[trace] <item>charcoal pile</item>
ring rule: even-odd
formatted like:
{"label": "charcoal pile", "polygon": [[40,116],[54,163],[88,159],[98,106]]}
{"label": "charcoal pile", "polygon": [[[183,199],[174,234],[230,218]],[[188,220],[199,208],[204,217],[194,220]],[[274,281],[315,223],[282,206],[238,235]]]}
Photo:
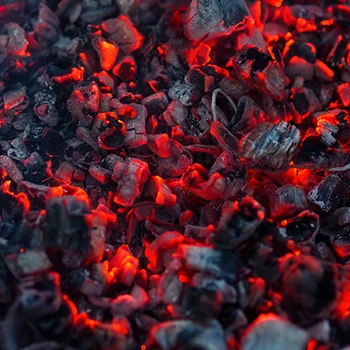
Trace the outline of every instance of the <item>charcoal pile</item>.
{"label": "charcoal pile", "polygon": [[0,348],[7,350],[190,350],[347,350],[350,346],[350,2],[346,0],[93,0],[0,0]]}

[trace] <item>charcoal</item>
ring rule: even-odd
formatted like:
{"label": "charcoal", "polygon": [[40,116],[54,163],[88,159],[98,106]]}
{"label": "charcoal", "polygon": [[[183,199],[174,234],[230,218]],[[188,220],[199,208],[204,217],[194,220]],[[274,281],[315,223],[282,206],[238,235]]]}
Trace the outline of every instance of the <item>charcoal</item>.
{"label": "charcoal", "polygon": [[201,97],[201,93],[200,92],[195,86],[186,84],[179,81],[178,81],[173,84],[173,86],[169,89],[168,93],[169,97],[173,100],[179,101],[182,105],[186,106],[190,106],[199,101]]}
{"label": "charcoal", "polygon": [[232,98],[237,100],[244,96],[249,90],[245,85],[238,80],[236,80],[230,77],[226,77],[219,82],[219,87]]}
{"label": "charcoal", "polygon": [[251,131],[259,124],[267,120],[265,113],[255,104],[253,100],[246,96],[240,98],[237,107],[237,112],[231,120],[229,126],[232,133],[239,139]]}
{"label": "charcoal", "polygon": [[283,319],[271,314],[269,315],[260,316],[250,327],[242,340],[242,350],[261,349],[266,349],[281,350],[285,348],[285,344],[289,344],[289,346],[293,346],[293,349],[304,349],[307,345],[309,341],[308,333],[304,330]]}
{"label": "charcoal", "polygon": [[3,169],[14,182],[17,183],[23,180],[24,180],[23,176],[19,169],[17,167],[15,163],[12,159],[7,156],[1,155],[0,158],[0,165],[1,169]]}
{"label": "charcoal", "polygon": [[277,62],[273,60],[271,56],[265,53],[260,49],[252,45],[247,44],[232,58],[232,66],[237,72],[237,77],[250,88],[259,91],[279,101],[281,101],[285,96],[284,88],[288,85],[289,80],[286,76]]}
{"label": "charcoal", "polygon": [[304,242],[312,239],[317,234],[319,227],[319,216],[307,210],[300,213],[296,216],[290,219],[286,220],[282,220],[279,226],[279,231],[280,235],[286,239],[291,239],[297,242]]}
{"label": "charcoal", "polygon": [[[92,129],[92,135],[97,137],[99,147],[104,150],[116,150],[122,146],[124,142],[126,136],[127,130],[125,125],[123,121],[118,119],[116,115],[112,112],[98,114],[94,122]],[[89,143],[91,147],[94,144]]]}
{"label": "charcoal", "polygon": [[185,262],[186,267],[200,272],[206,272],[211,273],[216,276],[230,280],[235,280],[238,266],[237,256],[232,253],[228,252],[224,252],[210,248],[204,247],[199,247],[187,245],[183,245],[181,248],[181,252]]}
{"label": "charcoal", "polygon": [[118,56],[119,50],[117,46],[99,37],[97,37],[91,41],[94,48],[97,52],[99,56],[101,68],[106,71],[109,71],[113,67],[116,60]]}
{"label": "charcoal", "polygon": [[192,1],[187,10],[184,21],[185,27],[185,34],[188,39],[192,41],[207,40],[230,34],[231,32],[244,25],[244,22],[249,13],[245,3],[239,0],[231,1],[222,0],[213,2],[208,2],[204,0]]}
{"label": "charcoal", "polygon": [[131,56],[124,56],[122,59],[118,60],[117,64],[114,67],[112,71],[114,75],[126,82],[132,81],[134,78],[136,74],[136,64],[135,59]]}
{"label": "charcoal", "polygon": [[204,348],[209,350],[214,349],[225,349],[226,347],[224,339],[224,333],[219,323],[214,320],[209,320],[203,324],[199,324],[186,320],[178,320],[176,321],[170,321],[162,323],[158,326],[153,327],[151,331],[151,338],[162,350],[171,349],[175,349],[180,346],[186,348]]}
{"label": "charcoal", "polygon": [[59,119],[59,115],[55,107],[56,99],[55,94],[48,89],[42,89],[34,94],[34,98],[35,104],[34,111],[38,118],[45,124],[52,127],[58,123]]}
{"label": "charcoal", "polygon": [[[294,320],[302,324],[306,319],[303,320],[303,315],[308,314],[314,319],[321,319],[330,313],[334,307],[334,303],[336,296],[336,289],[334,276],[334,272],[331,266],[310,256],[300,256],[298,257],[292,257],[286,261],[282,267],[282,285],[283,307],[285,308],[292,320]],[[321,292],[323,296],[322,301],[316,296]]]}
{"label": "charcoal", "polygon": [[282,170],[286,168],[296,152],[300,139],[300,133],[295,127],[285,122],[279,122],[276,126],[269,122],[262,122],[240,141],[240,149],[241,157],[245,158],[252,166],[264,169],[266,171]]}
{"label": "charcoal", "polygon": [[264,209],[260,204],[251,198],[246,197],[240,202],[235,202],[232,207],[223,209],[223,212],[219,222],[217,230],[209,235],[209,243],[212,244],[215,248],[225,250],[232,250],[236,248],[250,237],[260,225],[265,216]]}
{"label": "charcoal", "polygon": [[308,194],[308,200],[315,204],[322,210],[326,212],[331,212],[337,207],[341,200],[344,193],[344,186],[342,180],[336,175],[329,175],[316,187],[311,190]]}
{"label": "charcoal", "polygon": [[147,163],[139,160],[133,159],[128,159],[127,162],[121,163],[117,163],[114,169],[112,177],[113,181],[119,184],[116,192],[114,196],[114,202],[120,205],[129,206],[133,204],[133,203],[140,193],[144,184],[147,180],[149,176],[149,172]]}
{"label": "charcoal", "polygon": [[270,198],[270,214],[272,218],[287,217],[294,214],[294,213],[302,211],[307,208],[307,199],[305,194],[302,188],[296,186],[290,185],[286,185],[277,189],[275,193]]}
{"label": "charcoal", "polygon": [[108,39],[114,42],[125,54],[129,54],[134,51],[140,48],[142,44],[143,39],[143,35],[139,33],[135,26],[133,24],[131,18],[123,14],[114,19],[110,19],[102,23],[102,29],[109,34]]}
{"label": "charcoal", "polygon": [[12,54],[18,56],[24,56],[28,47],[29,43],[26,37],[25,32],[17,23],[7,23],[3,28],[1,38],[4,43],[5,44],[0,46],[0,52],[3,53]]}
{"label": "charcoal", "polygon": [[331,218],[329,218],[329,224],[333,226],[344,226],[348,224],[349,224],[350,216],[349,217],[350,211],[348,207],[342,207],[335,210]]}

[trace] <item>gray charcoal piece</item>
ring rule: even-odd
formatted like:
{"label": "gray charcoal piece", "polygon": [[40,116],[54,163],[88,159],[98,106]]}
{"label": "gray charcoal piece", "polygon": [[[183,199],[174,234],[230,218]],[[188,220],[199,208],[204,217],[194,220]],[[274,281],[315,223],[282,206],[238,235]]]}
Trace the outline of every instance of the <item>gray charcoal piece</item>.
{"label": "gray charcoal piece", "polygon": [[220,278],[223,278],[227,280],[234,281],[237,277],[238,259],[237,255],[230,252],[221,251],[217,250],[207,247],[203,247],[187,245],[182,245],[182,251],[185,262],[186,267],[193,270],[203,272],[207,272],[212,274]]}
{"label": "gray charcoal piece", "polygon": [[153,338],[162,350],[170,350],[179,348],[180,344],[182,349],[194,349],[217,350],[226,350],[226,346],[224,332],[218,321],[211,319],[201,323],[197,323],[187,320],[180,320],[164,322],[159,325],[161,326],[155,326],[151,331]]}
{"label": "gray charcoal piece", "polygon": [[326,177],[321,183],[311,190],[308,194],[308,200],[316,205],[321,209],[326,212],[330,212],[337,208],[344,194],[345,187],[341,179],[336,175],[333,174]]}
{"label": "gray charcoal piece", "polygon": [[11,254],[4,256],[5,261],[9,269],[16,278],[21,278],[40,274],[45,272],[51,269],[52,265],[45,252],[38,250],[28,250],[15,254]]}
{"label": "gray charcoal piece", "polygon": [[270,214],[272,218],[291,215],[299,211],[302,211],[307,208],[307,199],[303,189],[299,187],[291,185],[284,185],[276,190],[276,191],[270,198]]}
{"label": "gray charcoal piece", "polygon": [[184,18],[185,34],[188,39],[192,41],[207,40],[230,34],[238,25],[243,25],[245,18],[250,15],[244,0],[192,0]]}
{"label": "gray charcoal piece", "polygon": [[294,126],[289,123],[281,121],[275,125],[270,122],[262,122],[257,126],[247,135],[241,140],[240,149],[240,153],[242,158],[246,159],[247,163],[254,167],[267,171],[285,170],[296,153],[301,138],[299,130]]}
{"label": "gray charcoal piece", "polygon": [[279,317],[274,315],[263,315],[252,324],[245,335],[242,340],[241,347],[242,350],[284,350],[288,349],[299,350],[305,350],[309,340],[309,336],[306,331]]}
{"label": "gray charcoal piece", "polygon": [[201,94],[202,94],[195,86],[191,85],[189,85],[180,81],[176,81],[171,87],[168,92],[169,97],[173,100],[177,100],[185,106],[191,106],[195,103],[199,101],[201,98]]}

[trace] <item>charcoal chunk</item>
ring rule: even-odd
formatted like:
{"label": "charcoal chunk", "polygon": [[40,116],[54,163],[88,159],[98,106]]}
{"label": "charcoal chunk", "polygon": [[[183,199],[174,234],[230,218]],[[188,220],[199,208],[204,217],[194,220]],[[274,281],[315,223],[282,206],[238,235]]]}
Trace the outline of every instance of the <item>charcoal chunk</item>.
{"label": "charcoal chunk", "polygon": [[315,236],[318,231],[319,227],[319,216],[307,210],[302,212],[296,216],[290,219],[282,221],[279,226],[279,234],[286,239],[290,239],[296,242],[303,242],[307,241],[311,239]]}
{"label": "charcoal chunk", "polygon": [[277,189],[275,193],[270,197],[270,214],[272,218],[285,217],[293,214],[299,211],[301,211],[307,208],[307,199],[305,193],[303,189],[299,187],[291,185],[286,185]]}
{"label": "charcoal chunk", "polygon": [[303,350],[307,345],[310,337],[306,331],[279,317],[272,314],[268,315],[261,315],[256,321],[252,323],[243,337],[241,346],[242,350],[263,350],[267,349],[274,350],[283,350],[288,347],[298,350]]}
{"label": "charcoal chunk", "polygon": [[238,259],[235,254],[228,252],[221,251],[207,247],[201,247],[186,245],[182,245],[181,248],[182,255],[184,259],[186,267],[193,270],[203,272],[208,272],[220,278],[224,278],[232,281],[237,278]]}
{"label": "charcoal chunk", "polygon": [[190,349],[222,350],[226,348],[223,329],[222,329],[220,324],[215,320],[211,319],[202,324],[186,320],[180,320],[164,322],[159,325],[152,328],[151,333],[151,337],[162,350],[174,350],[180,347]]}
{"label": "charcoal chunk", "polygon": [[343,197],[345,188],[342,180],[336,175],[330,175],[325,178],[321,183],[310,191],[307,196],[310,201],[318,206],[322,210],[325,212],[332,212],[339,204]]}
{"label": "charcoal chunk", "polygon": [[256,201],[249,197],[245,197],[242,201],[233,203],[232,207],[223,209],[223,213],[216,231],[212,232],[209,238],[209,243],[213,244],[216,249],[230,250],[234,249],[249,238],[259,226],[263,220],[265,215],[263,207]]}
{"label": "charcoal chunk", "polygon": [[287,168],[289,163],[296,153],[298,145],[300,141],[300,132],[296,127],[286,122],[280,122],[275,125],[270,122],[262,122],[257,126],[247,135],[240,141],[240,154],[251,166],[259,168],[265,171],[270,171],[283,170]]}
{"label": "charcoal chunk", "polygon": [[229,34],[239,27],[243,27],[244,25],[245,18],[249,16],[248,10],[244,1],[236,0],[193,0],[190,5],[185,15],[184,23],[185,29],[185,34],[188,39],[192,41],[207,40]]}

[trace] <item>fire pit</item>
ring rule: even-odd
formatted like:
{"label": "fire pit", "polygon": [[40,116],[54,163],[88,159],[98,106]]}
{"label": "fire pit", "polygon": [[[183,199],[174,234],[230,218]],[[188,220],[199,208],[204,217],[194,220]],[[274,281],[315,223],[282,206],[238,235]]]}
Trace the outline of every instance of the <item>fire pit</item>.
{"label": "fire pit", "polygon": [[344,350],[350,347],[350,114],[350,5],[349,1],[293,0],[82,0],[0,0],[0,268],[1,348],[8,350],[196,350]]}

